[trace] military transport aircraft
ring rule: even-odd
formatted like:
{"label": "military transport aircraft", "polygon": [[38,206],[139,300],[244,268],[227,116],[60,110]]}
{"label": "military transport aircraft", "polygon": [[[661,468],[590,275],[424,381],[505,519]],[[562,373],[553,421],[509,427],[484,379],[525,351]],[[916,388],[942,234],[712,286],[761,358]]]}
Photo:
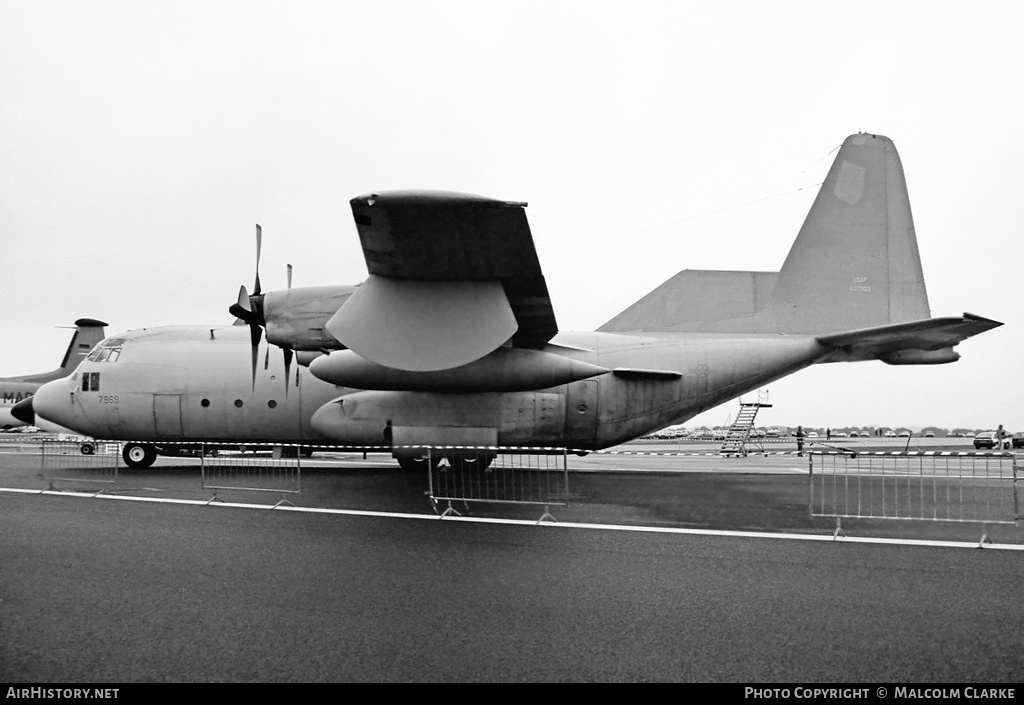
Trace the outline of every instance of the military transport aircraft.
{"label": "military transport aircraft", "polygon": [[860,132],[845,139],[780,272],[682,272],[593,333],[559,333],[522,203],[437,191],[380,192],[356,197],[350,202],[370,277],[355,287],[298,288],[262,294],[259,283],[259,239],[255,292],[243,291],[229,310],[248,326],[191,326],[135,330],[107,339],[70,379],[49,383],[15,411],[26,419],[33,414],[94,437],[127,440],[124,459],[132,467],[152,464],[156,444],[180,441],[331,444],[381,448],[410,468],[426,446],[439,447],[453,465],[470,461],[466,447],[567,447],[581,452],[609,447],[676,423],[816,363],[879,360],[893,365],[950,363],[958,359],[957,343],[1002,324],[971,314],[931,319],[902,165],[890,138]]}
{"label": "military transport aircraft", "polygon": [[27,425],[24,421],[13,417],[11,411],[16,404],[32,396],[40,386],[47,382],[71,375],[82,360],[105,337],[104,328],[107,324],[101,321],[82,317],[75,322],[76,329],[59,368],[49,372],[17,377],[0,378],[0,430]]}

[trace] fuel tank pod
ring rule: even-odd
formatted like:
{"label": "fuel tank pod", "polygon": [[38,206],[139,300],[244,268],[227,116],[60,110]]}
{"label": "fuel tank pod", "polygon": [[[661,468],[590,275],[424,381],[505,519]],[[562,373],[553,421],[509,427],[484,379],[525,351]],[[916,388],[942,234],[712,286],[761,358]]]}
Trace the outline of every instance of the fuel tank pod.
{"label": "fuel tank pod", "polygon": [[511,348],[500,348],[482,358],[457,368],[447,370],[420,372],[394,369],[367,360],[350,350],[336,351],[312,361],[309,368],[316,377],[332,384],[356,389],[390,391],[418,391],[460,393],[506,392],[528,391],[548,388],[606,373],[607,369],[597,365],[545,351]]}

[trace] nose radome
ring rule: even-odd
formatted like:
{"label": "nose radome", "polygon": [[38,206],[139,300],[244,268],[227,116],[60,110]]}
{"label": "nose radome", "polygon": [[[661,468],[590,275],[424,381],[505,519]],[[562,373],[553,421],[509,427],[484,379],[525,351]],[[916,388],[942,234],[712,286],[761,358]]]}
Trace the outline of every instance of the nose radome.
{"label": "nose radome", "polygon": [[12,416],[20,421],[29,425],[35,425],[35,416],[33,406],[32,397],[29,397],[14,405],[11,409]]}

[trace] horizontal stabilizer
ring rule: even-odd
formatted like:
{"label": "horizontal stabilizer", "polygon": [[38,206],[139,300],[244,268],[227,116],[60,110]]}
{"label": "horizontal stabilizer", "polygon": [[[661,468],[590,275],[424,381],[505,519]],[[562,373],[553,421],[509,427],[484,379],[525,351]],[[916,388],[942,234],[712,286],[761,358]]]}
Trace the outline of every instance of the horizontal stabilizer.
{"label": "horizontal stabilizer", "polygon": [[950,349],[965,339],[1002,325],[1003,323],[966,313],[961,317],[935,318],[821,336],[817,337],[818,343],[836,350],[830,361],[846,361],[879,359],[892,364],[931,364],[955,361],[959,356]]}

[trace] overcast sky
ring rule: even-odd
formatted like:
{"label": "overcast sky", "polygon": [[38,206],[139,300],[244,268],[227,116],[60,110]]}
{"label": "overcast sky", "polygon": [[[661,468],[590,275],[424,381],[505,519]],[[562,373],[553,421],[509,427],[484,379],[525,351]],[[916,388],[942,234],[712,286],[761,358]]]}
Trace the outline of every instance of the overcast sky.
{"label": "overcast sky", "polygon": [[[294,264],[294,286],[358,282],[367,275],[348,200],[369,191],[405,188],[447,189],[524,202],[561,330],[593,330],[681,269],[778,270],[842,139],[860,130],[892,137],[904,163],[933,316],[975,313],[1006,324],[960,345],[957,364],[894,368],[879,362],[815,366],[768,387],[773,406],[758,419],[777,424],[1005,427],[1024,430],[1021,203],[1024,180],[1024,2],[756,2],[602,1],[230,2],[57,2],[0,0],[0,240],[3,277],[0,376],[55,368],[79,316],[107,320],[109,333],[155,325],[226,323],[240,284],[253,287],[255,222],[263,225],[263,290],[285,287],[286,263]],[[734,401],[694,420],[715,426],[736,413]]]}

